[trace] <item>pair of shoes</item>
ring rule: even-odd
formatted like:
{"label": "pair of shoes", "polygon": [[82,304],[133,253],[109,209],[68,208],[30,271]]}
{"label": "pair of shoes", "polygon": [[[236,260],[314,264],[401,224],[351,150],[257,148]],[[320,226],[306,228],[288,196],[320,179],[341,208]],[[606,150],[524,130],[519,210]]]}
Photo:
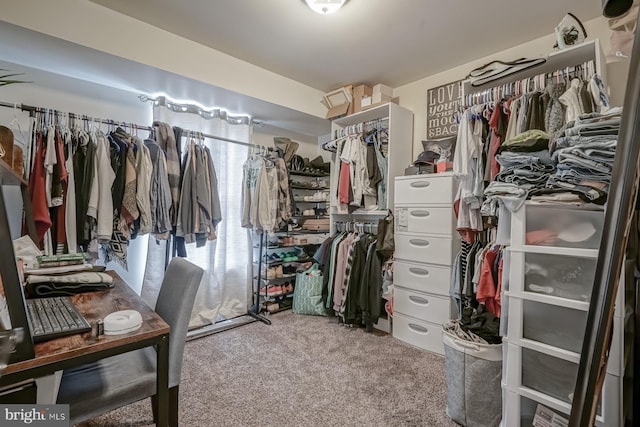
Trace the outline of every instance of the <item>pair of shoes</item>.
{"label": "pair of shoes", "polygon": [[317,191],[312,195],[308,195],[303,197],[304,202],[326,202],[328,198],[328,193],[326,192]]}
{"label": "pair of shoes", "polygon": [[297,255],[293,252],[287,252],[289,253],[284,253],[282,254],[282,258],[283,262],[289,262],[296,261],[299,259]]}
{"label": "pair of shoes", "polygon": [[275,286],[271,286],[267,287],[266,292],[267,295],[270,296],[276,296],[280,295],[284,293],[282,286],[278,285],[273,285]]}
{"label": "pair of shoes", "polygon": [[276,268],[274,267],[272,268],[267,268],[266,271],[266,277],[268,280],[275,279],[276,277]]}
{"label": "pair of shoes", "polygon": [[266,255],[266,258],[267,262],[277,262],[281,261],[281,258],[279,254],[274,252],[274,253]]}
{"label": "pair of shoes", "polygon": [[294,291],[294,287],[292,283],[287,282],[286,284],[282,286],[283,291],[285,294],[289,294],[293,292]]}
{"label": "pair of shoes", "polygon": [[289,236],[287,236],[281,238],[281,244],[286,245],[290,245],[294,243],[293,241],[293,237]]}
{"label": "pair of shoes", "polygon": [[296,271],[297,272],[303,272],[309,269],[313,264],[312,260],[308,262],[302,263],[297,266]]}
{"label": "pair of shoes", "polygon": [[278,303],[277,302],[269,301],[270,302],[266,302],[264,306],[266,311],[270,313],[272,313],[278,311],[280,307]]}
{"label": "pair of shoes", "polygon": [[283,266],[281,265],[279,265],[275,267],[275,270],[276,278],[282,278],[284,273],[283,272]]}
{"label": "pair of shoes", "polygon": [[284,264],[283,267],[283,274],[286,275],[292,275],[296,273],[297,269],[297,264]]}

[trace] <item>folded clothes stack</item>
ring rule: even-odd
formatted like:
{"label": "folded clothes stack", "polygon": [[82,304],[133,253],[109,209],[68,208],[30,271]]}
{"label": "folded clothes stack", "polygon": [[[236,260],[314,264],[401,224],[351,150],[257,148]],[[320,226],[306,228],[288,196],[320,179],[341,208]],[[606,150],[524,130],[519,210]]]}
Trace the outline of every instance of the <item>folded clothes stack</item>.
{"label": "folded clothes stack", "polygon": [[528,197],[530,191],[537,187],[544,187],[550,177],[555,171],[555,167],[548,150],[549,135],[540,130],[530,130],[504,142],[500,148],[500,153],[495,157],[500,166],[500,171],[484,191],[485,200],[480,213],[486,216],[496,216],[498,205],[498,201],[502,201],[506,207],[512,211],[519,209]]}
{"label": "folded clothes stack", "polygon": [[579,116],[575,121],[567,124],[557,135],[550,145],[551,158],[556,165],[556,172],[549,179],[544,190],[535,191],[536,199],[545,199],[545,195],[552,195],[562,192],[570,192],[587,202],[602,204],[606,202],[610,184],[622,112],[622,108],[614,108],[604,113],[592,113]]}

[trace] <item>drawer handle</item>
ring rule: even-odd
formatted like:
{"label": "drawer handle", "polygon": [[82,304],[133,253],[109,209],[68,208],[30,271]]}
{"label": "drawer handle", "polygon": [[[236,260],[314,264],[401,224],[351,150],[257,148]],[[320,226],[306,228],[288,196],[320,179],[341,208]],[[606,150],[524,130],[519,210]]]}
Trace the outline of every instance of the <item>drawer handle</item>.
{"label": "drawer handle", "polygon": [[417,296],[411,295],[410,297],[409,295],[409,300],[417,304],[421,305],[425,305],[425,306],[429,304],[429,300],[425,298]]}
{"label": "drawer handle", "polygon": [[417,246],[426,247],[430,245],[429,241],[424,240],[420,239],[410,239],[410,244]]}
{"label": "drawer handle", "polygon": [[430,216],[430,212],[428,211],[421,210],[417,210],[415,211],[411,211],[410,214],[411,216],[418,217],[428,217]]}
{"label": "drawer handle", "polygon": [[408,326],[409,328],[418,333],[422,334],[427,335],[429,331],[428,330],[427,328],[417,324],[409,323]]}
{"label": "drawer handle", "polygon": [[417,182],[412,182],[410,185],[415,188],[423,188],[428,187],[430,186],[430,182],[426,181],[415,181]]}
{"label": "drawer handle", "polygon": [[429,271],[421,268],[410,267],[412,268],[409,268],[409,271],[415,275],[422,276],[429,276]]}

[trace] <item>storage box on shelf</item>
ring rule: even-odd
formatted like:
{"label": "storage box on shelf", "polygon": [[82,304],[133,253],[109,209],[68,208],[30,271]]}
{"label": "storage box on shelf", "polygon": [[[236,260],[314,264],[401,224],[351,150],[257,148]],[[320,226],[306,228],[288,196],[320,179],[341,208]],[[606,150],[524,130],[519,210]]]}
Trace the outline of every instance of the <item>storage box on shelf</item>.
{"label": "storage box on shelf", "polygon": [[[503,385],[505,392],[504,418],[509,426],[530,425],[537,402],[568,418],[583,342],[604,219],[604,212],[600,206],[571,207],[527,202],[521,209],[512,215],[509,278],[509,289],[504,293],[508,309],[507,342]],[[607,368],[607,373],[596,424],[604,426],[616,426],[621,424],[622,379],[626,360],[624,349],[625,313],[625,282],[623,273],[617,295],[613,332]]]}
{"label": "storage box on shelf", "polygon": [[452,303],[449,294],[452,265],[460,246],[460,241],[455,229],[453,203],[457,187],[455,177],[449,173],[395,177],[395,193],[394,316],[394,337],[420,348],[444,355],[442,332],[442,324],[450,320]]}

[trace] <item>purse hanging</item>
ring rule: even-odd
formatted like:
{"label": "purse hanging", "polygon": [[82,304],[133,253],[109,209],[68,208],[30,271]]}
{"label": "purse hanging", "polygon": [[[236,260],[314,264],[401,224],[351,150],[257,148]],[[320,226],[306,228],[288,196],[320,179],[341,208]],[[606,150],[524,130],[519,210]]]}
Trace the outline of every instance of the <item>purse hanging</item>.
{"label": "purse hanging", "polygon": [[387,217],[378,220],[378,228],[376,250],[381,257],[386,260],[392,256],[395,248],[394,239],[394,216],[389,209]]}

